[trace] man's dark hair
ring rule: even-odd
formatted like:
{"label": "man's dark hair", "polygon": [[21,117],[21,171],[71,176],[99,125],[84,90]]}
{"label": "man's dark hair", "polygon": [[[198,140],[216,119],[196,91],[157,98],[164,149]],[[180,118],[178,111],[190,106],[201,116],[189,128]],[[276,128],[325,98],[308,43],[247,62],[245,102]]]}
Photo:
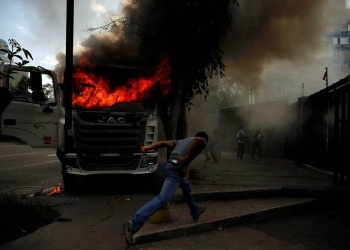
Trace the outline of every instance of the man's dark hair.
{"label": "man's dark hair", "polygon": [[202,131],[201,131],[197,133],[196,133],[195,137],[201,137],[206,139],[207,140],[208,140],[208,136],[206,132]]}

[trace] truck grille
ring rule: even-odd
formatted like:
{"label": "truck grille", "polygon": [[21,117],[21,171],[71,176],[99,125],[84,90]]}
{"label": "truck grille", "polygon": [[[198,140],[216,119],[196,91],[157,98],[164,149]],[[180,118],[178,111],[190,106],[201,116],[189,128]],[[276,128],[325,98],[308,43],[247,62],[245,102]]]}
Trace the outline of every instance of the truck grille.
{"label": "truck grille", "polygon": [[[132,116],[118,113],[110,114],[107,117],[105,112],[95,112],[84,111],[77,113],[73,113],[74,134],[77,152],[140,152],[140,147],[145,142],[147,118],[145,116],[139,115]],[[123,118],[123,123],[111,123],[107,123],[111,117],[117,122],[119,118]]]}
{"label": "truck grille", "polygon": [[140,146],[144,145],[148,145],[153,142],[155,130],[155,126],[147,126],[147,116],[142,113],[137,113],[133,115],[120,112],[111,112],[107,113],[102,111],[74,111],[73,115],[74,139],[79,162],[81,168],[86,171],[109,171],[136,170],[139,166],[141,157]]}

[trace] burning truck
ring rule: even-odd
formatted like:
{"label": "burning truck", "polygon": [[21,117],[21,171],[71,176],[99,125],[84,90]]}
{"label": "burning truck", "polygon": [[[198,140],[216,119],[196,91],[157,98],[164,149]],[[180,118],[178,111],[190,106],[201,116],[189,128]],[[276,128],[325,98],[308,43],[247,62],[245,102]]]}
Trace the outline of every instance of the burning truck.
{"label": "burning truck", "polygon": [[[13,93],[13,99],[3,112],[1,119],[1,134],[15,137],[22,140],[32,147],[56,148],[58,158],[61,163],[64,186],[66,190],[76,189],[78,176],[94,175],[133,174],[156,176],[153,180],[154,186],[162,181],[158,166],[166,160],[166,150],[150,151],[144,154],[140,150],[141,145],[149,145],[159,140],[165,139],[165,133],[157,109],[157,102],[167,95],[170,90],[170,78],[171,68],[165,60],[159,66],[157,70],[153,71],[135,67],[111,66],[88,66],[75,68],[73,72],[73,82],[71,98],[66,98],[65,83],[59,83],[55,72],[40,67],[27,69],[15,68],[19,72],[29,78],[30,89],[25,95],[17,96]],[[71,126],[65,126],[67,118],[65,114],[67,107],[71,108]]]}

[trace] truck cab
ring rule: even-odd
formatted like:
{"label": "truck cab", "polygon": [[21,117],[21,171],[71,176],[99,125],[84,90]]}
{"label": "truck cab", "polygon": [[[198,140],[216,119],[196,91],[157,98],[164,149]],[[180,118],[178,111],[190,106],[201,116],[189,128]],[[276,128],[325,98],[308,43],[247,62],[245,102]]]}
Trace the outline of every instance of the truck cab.
{"label": "truck cab", "polygon": [[[159,140],[165,140],[165,133],[160,119],[157,113],[157,104],[153,102],[116,102],[111,105],[105,106],[84,107],[78,106],[72,108],[71,118],[72,124],[68,130],[65,126],[65,115],[64,84],[58,82],[55,72],[43,68],[27,69],[15,68],[21,77],[9,85],[14,99],[3,112],[1,119],[1,134],[13,136],[22,140],[32,147],[56,148],[57,156],[61,163],[64,184],[66,190],[76,189],[78,176],[95,175],[126,174],[151,175],[157,176],[153,180],[153,185],[159,185],[162,179],[158,166],[166,161],[166,149],[144,153],[139,150],[142,145],[149,145]],[[27,89],[21,86],[26,85]]]}

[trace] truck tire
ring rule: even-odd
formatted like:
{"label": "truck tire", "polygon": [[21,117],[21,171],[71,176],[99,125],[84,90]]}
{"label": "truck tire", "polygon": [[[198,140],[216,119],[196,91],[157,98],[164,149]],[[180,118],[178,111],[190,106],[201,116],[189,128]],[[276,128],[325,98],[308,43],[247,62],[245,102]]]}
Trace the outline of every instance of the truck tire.
{"label": "truck tire", "polygon": [[68,174],[66,170],[66,166],[67,164],[66,159],[64,154],[60,148],[57,148],[56,150],[56,154],[58,158],[61,163],[61,169],[64,187],[64,189],[66,192],[77,191],[78,182],[77,178],[78,179],[76,175]]}
{"label": "truck tire", "polygon": [[66,165],[62,164],[62,174],[64,186],[64,190],[68,192],[72,192],[77,191],[78,187],[77,175],[68,174],[66,170]]}

